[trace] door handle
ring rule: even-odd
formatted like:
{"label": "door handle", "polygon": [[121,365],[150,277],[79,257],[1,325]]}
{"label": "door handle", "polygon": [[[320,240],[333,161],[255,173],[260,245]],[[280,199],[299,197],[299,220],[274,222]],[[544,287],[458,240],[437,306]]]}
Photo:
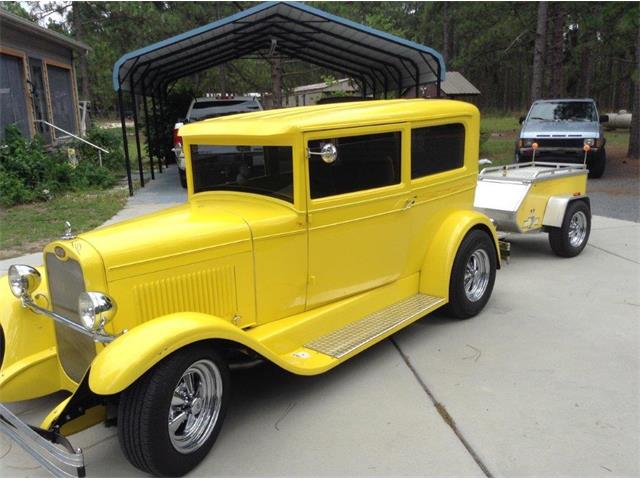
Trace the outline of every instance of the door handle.
{"label": "door handle", "polygon": [[404,205],[403,210],[407,210],[411,208],[416,205],[416,198],[414,197],[412,198],[407,200]]}

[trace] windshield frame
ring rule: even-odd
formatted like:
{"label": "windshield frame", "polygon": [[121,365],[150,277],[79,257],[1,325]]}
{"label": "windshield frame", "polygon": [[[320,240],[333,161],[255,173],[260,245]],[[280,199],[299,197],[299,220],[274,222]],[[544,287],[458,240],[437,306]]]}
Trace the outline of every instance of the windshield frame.
{"label": "windshield frame", "polygon": [[[290,142],[254,141],[250,142],[240,137],[235,137],[239,142],[216,141],[217,139],[201,137],[185,143],[185,162],[187,170],[188,190],[189,197],[194,196],[217,194],[247,195],[284,204],[297,211],[301,192],[299,186],[299,166],[296,160],[299,150]],[[196,191],[195,174],[193,148],[198,146],[213,147],[226,147],[231,148],[239,146],[250,149],[272,147],[289,148],[291,153],[291,193],[285,195],[270,191],[262,191],[258,188],[242,187],[231,185],[227,188],[224,184],[214,185],[208,188]],[[267,178],[267,175],[253,177],[249,180]],[[271,160],[278,162],[275,158]],[[255,157],[251,157],[252,162]]]}

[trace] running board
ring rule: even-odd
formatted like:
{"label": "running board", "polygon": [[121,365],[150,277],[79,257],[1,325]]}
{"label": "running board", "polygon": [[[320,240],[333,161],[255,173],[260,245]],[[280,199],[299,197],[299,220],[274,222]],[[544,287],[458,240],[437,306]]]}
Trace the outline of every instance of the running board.
{"label": "running board", "polygon": [[338,359],[344,356],[377,338],[382,337],[399,325],[425,312],[432,310],[445,302],[444,298],[431,296],[420,293],[368,315],[363,318],[307,343],[304,347],[329,356]]}

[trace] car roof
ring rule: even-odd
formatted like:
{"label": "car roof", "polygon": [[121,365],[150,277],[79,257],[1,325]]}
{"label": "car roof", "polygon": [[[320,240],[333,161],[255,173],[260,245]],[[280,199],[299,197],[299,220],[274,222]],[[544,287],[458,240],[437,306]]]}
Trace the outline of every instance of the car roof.
{"label": "car roof", "polygon": [[452,100],[430,99],[400,99],[353,102],[277,109],[234,115],[230,117],[215,118],[185,125],[179,130],[182,137],[197,136],[219,136],[232,135],[265,136],[305,131],[322,130],[370,125],[416,121],[428,118],[448,117],[453,115],[470,116],[479,115],[478,109],[472,104]]}
{"label": "car roof", "polygon": [[215,97],[198,97],[194,99],[194,102],[217,101],[215,102],[233,101],[237,102],[238,101],[243,101],[247,102],[259,100],[255,97],[245,96],[236,96],[234,97],[217,98]]}

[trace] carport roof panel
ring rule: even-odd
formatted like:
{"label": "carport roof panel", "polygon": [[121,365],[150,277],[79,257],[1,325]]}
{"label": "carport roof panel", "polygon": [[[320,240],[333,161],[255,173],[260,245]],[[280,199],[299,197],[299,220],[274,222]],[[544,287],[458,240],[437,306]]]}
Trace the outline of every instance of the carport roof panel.
{"label": "carport roof panel", "polygon": [[113,74],[113,89],[129,90],[133,78],[135,91],[139,92],[143,83],[145,87],[154,88],[160,83],[204,70],[262,48],[269,48],[272,39],[277,40],[277,48],[293,57],[303,58],[311,64],[316,56],[320,65],[329,61],[339,71],[360,73],[378,85],[405,88],[421,84],[444,80],[445,68],[441,55],[433,49],[296,2],[265,2],[231,16],[126,54],[115,63]]}

